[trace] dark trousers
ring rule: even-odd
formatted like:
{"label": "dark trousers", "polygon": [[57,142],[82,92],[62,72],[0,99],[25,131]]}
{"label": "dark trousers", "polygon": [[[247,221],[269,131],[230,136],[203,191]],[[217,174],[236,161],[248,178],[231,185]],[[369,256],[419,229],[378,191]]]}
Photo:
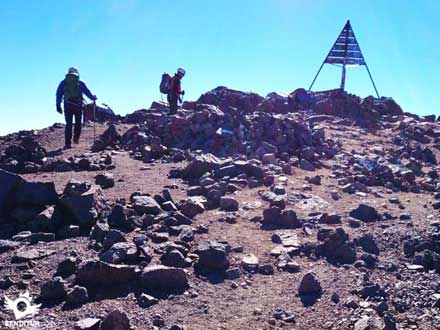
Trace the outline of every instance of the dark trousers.
{"label": "dark trousers", "polygon": [[173,97],[168,97],[168,99],[170,110],[169,114],[172,115],[173,115],[177,113],[178,105],[178,99]]}
{"label": "dark trousers", "polygon": [[64,104],[64,110],[66,123],[65,132],[65,145],[71,145],[72,134],[73,118],[75,118],[75,122],[73,136],[74,141],[78,141],[80,137],[81,133],[82,117],[82,104],[71,103],[66,101]]}

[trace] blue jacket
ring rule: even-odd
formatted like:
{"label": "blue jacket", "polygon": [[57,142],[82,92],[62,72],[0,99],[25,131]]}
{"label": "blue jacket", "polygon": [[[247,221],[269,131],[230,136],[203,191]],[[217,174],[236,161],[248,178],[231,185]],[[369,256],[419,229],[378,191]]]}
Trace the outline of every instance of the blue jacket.
{"label": "blue jacket", "polygon": [[[84,82],[80,80],[79,82],[79,86],[81,93],[81,97],[83,93],[84,94],[91,100],[95,100],[96,98],[90,91]],[[59,105],[60,105],[64,94],[64,81],[65,80],[61,81],[57,89],[56,94],[56,104]]]}

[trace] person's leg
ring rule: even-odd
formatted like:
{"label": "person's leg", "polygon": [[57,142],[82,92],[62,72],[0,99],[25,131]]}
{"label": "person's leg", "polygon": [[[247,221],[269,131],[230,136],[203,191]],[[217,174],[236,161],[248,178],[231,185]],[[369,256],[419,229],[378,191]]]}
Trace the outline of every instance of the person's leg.
{"label": "person's leg", "polygon": [[83,106],[79,105],[77,107],[76,105],[74,116],[75,116],[75,120],[74,135],[73,142],[76,144],[78,144],[81,133],[82,121],[82,107]]}
{"label": "person's leg", "polygon": [[177,99],[171,98],[169,99],[170,111],[170,115],[173,115],[177,113]]}
{"label": "person's leg", "polygon": [[72,107],[69,103],[65,102],[64,105],[64,111],[66,124],[65,129],[65,145],[66,147],[70,147],[71,145],[72,131],[73,111]]}

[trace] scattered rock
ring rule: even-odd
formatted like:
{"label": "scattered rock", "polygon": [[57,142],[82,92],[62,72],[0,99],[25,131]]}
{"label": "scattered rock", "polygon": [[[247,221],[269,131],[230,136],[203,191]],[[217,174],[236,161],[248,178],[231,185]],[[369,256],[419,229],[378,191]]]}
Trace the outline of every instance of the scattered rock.
{"label": "scattered rock", "polygon": [[107,173],[98,174],[95,178],[95,183],[101,187],[101,188],[106,189],[114,187],[115,183],[112,173]]}
{"label": "scattered rock", "polygon": [[198,265],[203,268],[206,268],[216,270],[226,270],[229,266],[228,254],[224,245],[216,241],[203,241],[199,243],[196,253],[199,255]]}
{"label": "scattered rock", "polygon": [[188,278],[186,273],[183,269],[163,266],[158,265],[156,266],[150,266],[143,269],[140,275],[140,282],[143,287],[153,290],[161,289],[166,290],[185,289],[188,285]]}
{"label": "scattered rock", "polygon": [[242,261],[242,267],[246,270],[251,272],[255,272],[257,269],[259,264],[259,260],[258,259],[255,255],[250,254],[248,255],[243,256]]}
{"label": "scattered rock", "polygon": [[83,319],[75,323],[74,330],[98,330],[100,329],[101,321],[100,319],[94,318],[85,318],[87,319]]}
{"label": "scattered rock", "polygon": [[138,303],[140,307],[145,308],[151,307],[159,302],[159,300],[151,296],[144,293],[142,293],[139,297],[138,299]]}
{"label": "scattered rock", "polygon": [[298,291],[299,295],[308,295],[319,294],[319,296],[322,292],[322,288],[319,279],[316,274],[312,272],[308,272],[310,273],[305,274],[302,279],[298,288]]}
{"label": "scattered rock", "polygon": [[368,223],[369,222],[374,222],[380,220],[380,216],[375,208],[369,205],[364,204],[360,204],[358,207],[350,212],[350,216],[354,218]]}
{"label": "scattered rock", "polygon": [[88,288],[93,288],[97,286],[111,286],[130,282],[136,277],[135,268],[133,266],[109,264],[101,261],[93,260],[87,260],[80,263],[76,275],[76,282]]}
{"label": "scattered rock", "polygon": [[220,199],[220,209],[222,210],[234,212],[234,211],[238,211],[239,205],[238,201],[234,198],[230,196],[222,196]]}
{"label": "scattered rock", "polygon": [[130,330],[130,322],[126,314],[121,312],[117,310],[116,310],[109,313],[102,322],[100,330]]}

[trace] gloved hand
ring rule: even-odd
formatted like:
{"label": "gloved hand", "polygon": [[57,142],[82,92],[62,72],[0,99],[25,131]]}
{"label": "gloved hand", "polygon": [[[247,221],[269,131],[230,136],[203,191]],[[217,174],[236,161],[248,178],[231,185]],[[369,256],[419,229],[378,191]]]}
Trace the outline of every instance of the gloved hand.
{"label": "gloved hand", "polygon": [[95,95],[93,95],[92,100],[95,101],[97,100],[97,96]]}
{"label": "gloved hand", "polygon": [[56,109],[57,107],[57,112],[61,114],[63,113],[63,111],[60,104],[57,104]]}
{"label": "gloved hand", "polygon": [[185,91],[183,90],[181,93],[181,95],[185,95]]}

